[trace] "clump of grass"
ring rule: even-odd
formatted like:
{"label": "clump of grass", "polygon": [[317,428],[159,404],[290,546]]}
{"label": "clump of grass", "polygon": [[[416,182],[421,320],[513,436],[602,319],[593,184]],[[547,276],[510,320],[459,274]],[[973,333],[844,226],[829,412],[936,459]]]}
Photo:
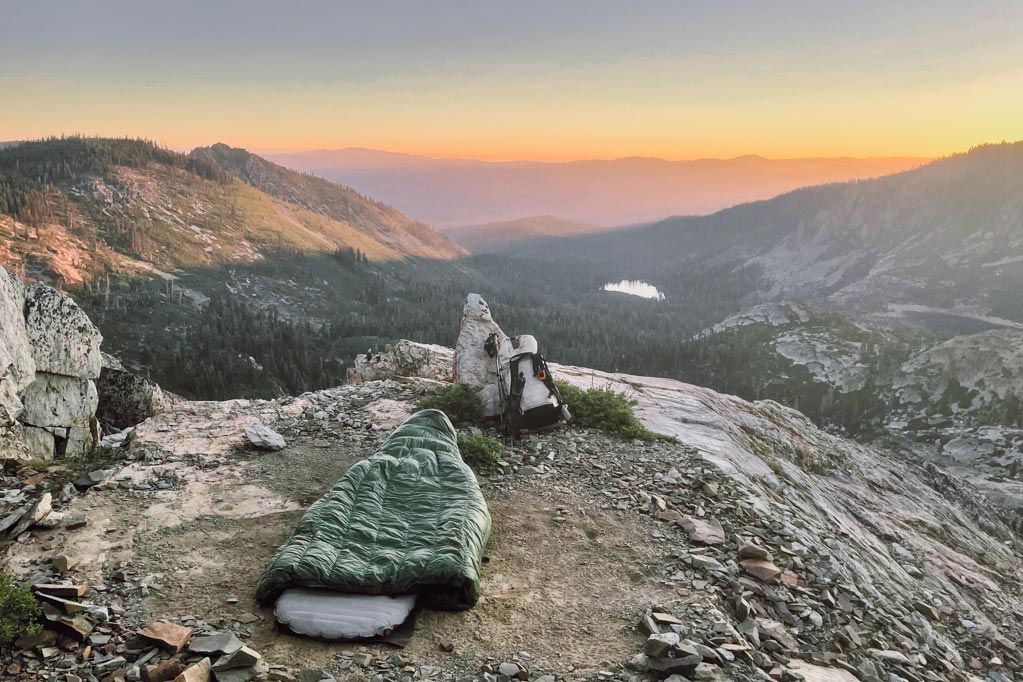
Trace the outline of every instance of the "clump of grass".
{"label": "clump of grass", "polygon": [[648,441],[677,441],[674,437],[656,433],[646,428],[634,414],[633,409],[636,402],[623,392],[616,391],[610,386],[581,389],[561,381],[556,384],[563,400],[567,404],[572,416],[572,423],[579,426],[601,430],[627,438]]}
{"label": "clump of grass", "polygon": [[493,438],[480,434],[460,434],[457,437],[458,446],[463,460],[475,470],[485,468],[496,464],[499,455],[503,448],[501,442]]}
{"label": "clump of grass", "polygon": [[456,384],[443,387],[417,402],[417,409],[435,409],[443,411],[453,423],[472,423],[482,420],[482,402],[477,392],[468,386]]}
{"label": "clump of grass", "polygon": [[17,583],[12,576],[5,571],[0,570],[0,642],[11,642],[24,635],[33,635],[38,633],[41,627],[38,621],[41,609],[39,604],[27,589]]}

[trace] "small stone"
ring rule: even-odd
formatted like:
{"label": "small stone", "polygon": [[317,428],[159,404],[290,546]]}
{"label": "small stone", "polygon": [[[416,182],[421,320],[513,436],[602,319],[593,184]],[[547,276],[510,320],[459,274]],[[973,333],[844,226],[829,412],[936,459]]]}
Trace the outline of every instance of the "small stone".
{"label": "small stone", "polygon": [[352,656],[353,664],[360,667],[367,668],[373,663],[373,656],[368,653],[357,653]]}
{"label": "small stone", "polygon": [[87,588],[81,585],[59,584],[44,584],[32,584],[32,591],[67,599],[72,599],[79,598],[85,595]]}
{"label": "small stone", "polygon": [[147,639],[174,653],[180,652],[190,640],[192,633],[191,628],[184,627],[165,620],[156,620],[137,632],[138,634]]}
{"label": "small stone", "polygon": [[917,601],[913,605],[916,610],[933,622],[939,621],[940,617],[936,609],[928,603]]}
{"label": "small stone", "polygon": [[258,449],[270,451],[278,451],[286,448],[286,442],[283,436],[267,426],[262,424],[244,427],[245,434],[251,444]]}
{"label": "small stone", "polygon": [[747,543],[741,546],[738,551],[738,555],[739,559],[749,559],[765,561],[772,561],[772,556],[768,550],[755,544]]}
{"label": "small stone", "polygon": [[673,633],[655,634],[650,635],[644,645],[643,652],[646,656],[658,658],[668,656],[680,642],[679,634]]}
{"label": "small stone", "polygon": [[723,565],[718,561],[712,557],[698,554],[694,554],[690,556],[690,561],[693,566],[697,568],[710,569],[723,569]]}
{"label": "small stone", "polygon": [[261,655],[249,647],[244,646],[234,651],[223,655],[212,665],[212,670],[216,672],[241,668],[245,668],[254,666],[262,659]]}
{"label": "small stone", "polygon": [[751,559],[747,559],[740,562],[741,565],[747,573],[763,581],[768,582],[776,580],[783,571],[770,561]]}
{"label": "small stone", "polygon": [[176,678],[180,675],[182,671],[181,664],[178,659],[171,659],[161,661],[155,664],[147,666],[143,671],[143,679],[147,682],[167,682]]}
{"label": "small stone", "polygon": [[55,570],[60,573],[67,573],[73,566],[77,564],[77,560],[66,555],[62,554],[53,557],[52,562]]}
{"label": "small stone", "polygon": [[210,682],[211,663],[209,658],[204,658],[186,669],[175,678],[173,682]]}
{"label": "small stone", "polygon": [[513,663],[507,662],[499,664],[498,673],[510,677],[514,677],[519,674],[520,670],[519,666]]}
{"label": "small stone", "polygon": [[250,624],[260,620],[259,616],[250,612],[247,612],[234,617],[233,619],[238,622],[244,624]]}
{"label": "small stone", "polygon": [[691,541],[702,544],[709,545],[723,544],[726,539],[724,531],[719,521],[712,519],[705,520],[688,516],[684,516],[679,524],[687,533]]}
{"label": "small stone", "polygon": [[88,517],[86,513],[82,512],[78,512],[70,514],[65,517],[64,524],[65,528],[70,529],[74,529],[82,527],[88,524]]}
{"label": "small stone", "polygon": [[709,682],[723,679],[720,669],[715,665],[703,662],[696,665],[692,673],[691,677],[694,681],[703,682]]}
{"label": "small stone", "polygon": [[665,510],[658,513],[657,516],[658,520],[665,521],[671,523],[677,523],[682,521],[683,515],[679,512],[675,510]]}
{"label": "small stone", "polygon": [[120,668],[127,664],[127,660],[122,656],[117,656],[108,660],[94,664],[94,670],[102,675]]}
{"label": "small stone", "polygon": [[215,653],[228,654],[232,653],[242,648],[243,644],[233,632],[225,631],[221,631],[198,637],[191,640],[188,646],[188,650],[194,653],[205,654],[211,654]]}
{"label": "small stone", "polygon": [[47,516],[52,510],[52,495],[47,492],[42,495],[26,513],[21,516],[20,520],[9,533],[11,537],[17,537]]}

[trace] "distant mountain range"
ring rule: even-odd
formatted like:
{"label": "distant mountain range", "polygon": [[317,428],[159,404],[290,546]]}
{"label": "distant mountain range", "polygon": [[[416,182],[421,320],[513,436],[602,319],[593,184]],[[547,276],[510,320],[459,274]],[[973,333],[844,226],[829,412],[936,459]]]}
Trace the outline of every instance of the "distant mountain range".
{"label": "distant mountain range", "polygon": [[243,150],[219,144],[179,154],[140,140],[71,137],[23,143],[0,149],[0,261],[35,278],[83,283],[107,272],[148,275],[178,268],[213,266],[254,261],[270,256],[324,253],[346,250],[371,260],[389,260],[412,256],[444,259],[464,255],[467,251],[434,230],[391,207],[331,181],[284,168]]}
{"label": "distant mountain range", "polygon": [[517,249],[520,254],[563,260],[616,263],[623,277],[645,278],[661,288],[671,289],[678,272],[715,266],[728,273],[743,269],[758,277],[758,289],[749,302],[781,300],[816,303],[848,314],[857,312],[936,320],[956,316],[973,330],[999,325],[997,317],[1023,321],[1023,142],[982,146],[908,171],[881,178],[804,188],[767,200],[740,205],[709,216],[667,219],[646,227],[535,243]]}
{"label": "distant mountain range", "polygon": [[679,161],[640,157],[562,162],[507,161],[493,162],[470,159],[443,159],[358,148],[266,155],[273,162],[349,185],[392,205],[417,218],[440,228],[516,220],[524,216],[547,215],[603,226],[650,222],[674,215],[702,215],[748,201],[769,198],[797,187],[885,175],[915,167],[929,160],[917,157],[768,159],[753,155],[734,158]]}

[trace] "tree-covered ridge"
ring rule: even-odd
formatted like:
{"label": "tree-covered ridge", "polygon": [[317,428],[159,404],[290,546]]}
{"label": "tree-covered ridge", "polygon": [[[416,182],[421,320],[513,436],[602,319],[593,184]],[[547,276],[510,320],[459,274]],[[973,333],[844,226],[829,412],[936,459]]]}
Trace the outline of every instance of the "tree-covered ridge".
{"label": "tree-covered ridge", "polygon": [[[283,167],[245,150],[219,143],[208,147],[197,148],[190,153],[189,158],[206,161],[227,170],[244,182],[270,195],[333,219],[349,223],[379,237],[396,248],[401,254],[445,258],[466,254],[465,250],[455,244],[444,235],[417,221],[388,205],[370,198],[347,186],[312,175]],[[410,249],[408,242],[420,245],[415,249]]]}
{"label": "tree-covered ridge", "polygon": [[231,175],[215,163],[203,158],[188,156],[160,147],[148,140],[124,138],[93,138],[70,136],[27,142],[0,149],[0,212],[10,214],[22,221],[35,225],[61,215],[49,210],[53,203],[47,201],[47,191],[68,183],[73,183],[90,176],[108,177],[112,167],[142,168],[150,162],[185,170],[201,178],[221,183],[228,183]]}
{"label": "tree-covered ridge", "polygon": [[296,253],[330,253],[338,249],[354,249],[370,260],[390,260],[413,256],[447,258],[464,252],[444,237],[392,208],[336,184],[279,167],[245,151],[219,146],[231,154],[199,150],[187,155],[164,149],[147,140],[65,137],[16,144],[0,150],[0,261],[12,270],[59,285],[102,282],[109,275],[148,273],[252,261]]}

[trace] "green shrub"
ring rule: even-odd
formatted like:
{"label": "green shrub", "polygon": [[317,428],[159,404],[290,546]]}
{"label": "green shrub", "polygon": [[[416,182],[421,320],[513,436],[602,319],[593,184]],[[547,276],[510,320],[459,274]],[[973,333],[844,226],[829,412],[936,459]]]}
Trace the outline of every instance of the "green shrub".
{"label": "green shrub", "polygon": [[557,385],[562,398],[572,415],[572,423],[579,426],[597,429],[616,434],[626,438],[632,438],[648,441],[666,440],[675,441],[674,437],[655,433],[643,426],[632,410],[637,401],[629,398],[625,393],[616,391],[609,387],[592,387],[588,389],[581,389],[564,382],[558,381]]}
{"label": "green shrub", "polygon": [[41,609],[38,603],[28,590],[16,583],[13,577],[5,571],[0,570],[0,642],[11,642],[23,635],[30,635],[38,633],[41,627],[37,621]]}
{"label": "green shrub", "polygon": [[459,433],[457,439],[462,459],[474,469],[478,469],[493,465],[498,461],[498,456],[503,448],[501,442],[493,438],[482,435],[463,434]]}
{"label": "green shrub", "polygon": [[472,423],[482,419],[482,402],[477,392],[470,387],[458,384],[443,387],[417,402],[417,409],[435,409],[443,411],[453,423]]}

